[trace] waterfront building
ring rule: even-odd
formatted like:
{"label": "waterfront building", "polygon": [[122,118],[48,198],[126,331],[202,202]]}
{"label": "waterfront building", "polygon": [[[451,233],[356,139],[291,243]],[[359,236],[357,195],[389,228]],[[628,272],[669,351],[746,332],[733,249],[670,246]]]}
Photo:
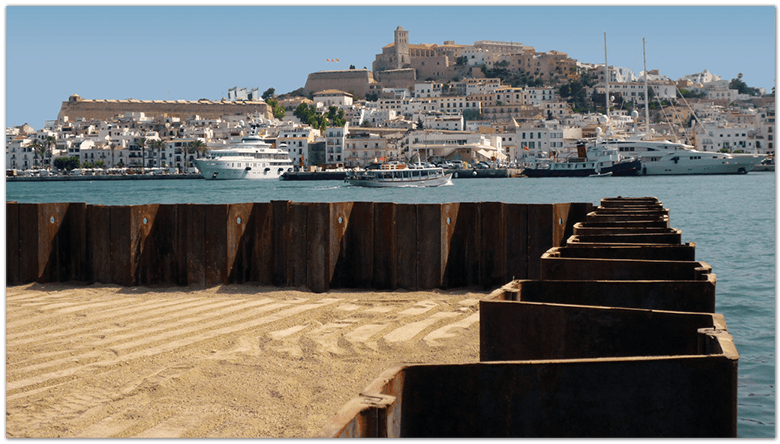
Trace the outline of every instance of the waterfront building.
{"label": "waterfront building", "polygon": [[365,167],[375,162],[386,162],[395,160],[399,160],[397,149],[388,149],[388,140],[378,134],[372,133],[356,133],[349,135],[345,142],[344,159],[344,163],[346,167]]}
{"label": "waterfront building", "polygon": [[281,148],[285,146],[291,159],[296,166],[307,166],[312,165],[310,155],[310,145],[313,144],[320,135],[320,131],[312,128],[307,125],[295,125],[294,127],[282,129],[278,132],[276,139],[277,147]]}
{"label": "waterfront building", "polygon": [[326,146],[326,157],[325,162],[326,164],[335,165],[343,164],[344,160],[344,147],[346,142],[346,138],[349,133],[349,122],[342,127],[328,127],[325,132]]}
{"label": "waterfront building", "polygon": [[409,157],[419,152],[422,159],[436,162],[444,160],[462,160],[471,163],[503,156],[501,144],[501,137],[494,134],[479,134],[463,131],[425,130],[414,130],[405,135],[402,144],[405,148],[405,152]]}

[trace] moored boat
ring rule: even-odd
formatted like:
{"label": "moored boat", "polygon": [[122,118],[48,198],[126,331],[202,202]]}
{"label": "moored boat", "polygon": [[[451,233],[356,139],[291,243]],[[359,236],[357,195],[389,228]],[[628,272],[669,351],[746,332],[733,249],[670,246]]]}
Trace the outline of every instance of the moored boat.
{"label": "moored boat", "polygon": [[344,181],[350,185],[366,187],[431,187],[447,185],[451,184],[452,173],[446,173],[441,167],[432,167],[408,166],[402,163],[393,162],[382,164],[379,169],[373,169],[362,171],[357,171],[349,173]]}
{"label": "moored boat", "polygon": [[253,125],[249,134],[241,138],[239,142],[232,144],[228,149],[212,150],[207,158],[194,159],[195,164],[205,179],[223,180],[228,179],[278,179],[286,172],[293,171],[293,163],[286,150],[273,147],[257,134],[257,126]]}
{"label": "moored boat", "polygon": [[639,175],[643,163],[637,158],[623,158],[614,147],[608,147],[591,146],[586,148],[582,143],[578,147],[578,157],[565,162],[556,162],[551,159],[537,159],[528,167],[523,169],[523,174],[527,177],[574,177],[605,176],[634,176]]}

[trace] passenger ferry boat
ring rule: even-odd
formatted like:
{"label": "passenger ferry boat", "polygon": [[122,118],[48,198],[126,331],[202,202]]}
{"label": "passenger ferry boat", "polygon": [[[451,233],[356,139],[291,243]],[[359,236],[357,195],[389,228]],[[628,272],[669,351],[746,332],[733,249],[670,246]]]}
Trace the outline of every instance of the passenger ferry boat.
{"label": "passenger ferry boat", "polygon": [[379,169],[352,172],[347,175],[344,181],[350,185],[368,187],[431,187],[451,184],[452,173],[446,173],[441,167],[424,167],[412,165],[408,167],[404,163],[390,162],[381,165]]}
{"label": "passenger ferry boat", "polygon": [[293,170],[293,163],[285,149],[272,148],[270,144],[257,134],[257,127],[253,125],[251,132],[226,149],[216,150],[211,151],[208,157],[193,160],[195,164],[205,179],[214,180],[239,179],[279,179],[283,173]]}

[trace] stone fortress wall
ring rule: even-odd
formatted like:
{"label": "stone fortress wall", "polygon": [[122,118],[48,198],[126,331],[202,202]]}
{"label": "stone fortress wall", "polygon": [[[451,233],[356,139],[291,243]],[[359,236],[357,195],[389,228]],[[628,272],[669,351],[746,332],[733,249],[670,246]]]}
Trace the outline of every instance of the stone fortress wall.
{"label": "stone fortress wall", "polygon": [[334,89],[350,93],[356,96],[363,98],[370,92],[370,86],[376,82],[371,71],[367,69],[349,69],[351,70],[325,71],[315,72],[309,74],[304,88],[305,94],[317,92],[330,89]]}
{"label": "stone fortress wall", "polygon": [[58,119],[67,116],[69,120],[75,120],[79,118],[87,119],[110,120],[117,115],[123,115],[128,112],[142,112],[149,117],[178,117],[184,119],[194,115],[209,119],[215,119],[227,115],[244,115],[257,113],[266,118],[271,118],[271,110],[267,103],[261,100],[253,101],[212,101],[201,99],[197,101],[174,100],[138,100],[134,99],[120,100],[87,100],[75,94],[62,104],[61,109],[58,115]]}

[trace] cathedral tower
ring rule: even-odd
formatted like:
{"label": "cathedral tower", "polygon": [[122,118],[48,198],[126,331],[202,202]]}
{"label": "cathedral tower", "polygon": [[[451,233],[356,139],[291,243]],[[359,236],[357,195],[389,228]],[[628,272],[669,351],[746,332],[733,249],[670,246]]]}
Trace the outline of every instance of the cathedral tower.
{"label": "cathedral tower", "polygon": [[409,46],[409,32],[404,30],[401,26],[398,26],[394,33],[395,38],[394,42],[396,63],[396,68],[398,69],[410,66],[411,60]]}

